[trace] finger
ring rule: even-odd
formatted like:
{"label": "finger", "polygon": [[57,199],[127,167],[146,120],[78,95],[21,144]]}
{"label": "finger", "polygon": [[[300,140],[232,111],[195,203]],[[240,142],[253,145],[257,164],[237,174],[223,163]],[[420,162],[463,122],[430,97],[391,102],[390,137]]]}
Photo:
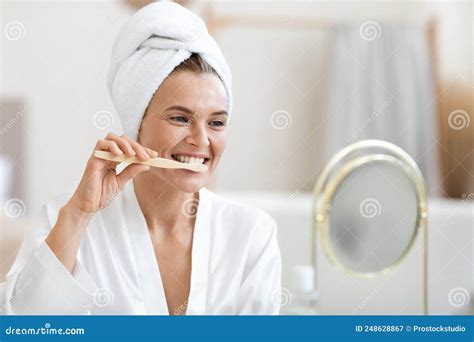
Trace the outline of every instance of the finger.
{"label": "finger", "polygon": [[116,142],[108,140],[102,140],[102,139],[97,142],[96,147],[95,149],[99,150],[103,150],[111,152],[114,156],[119,156],[123,154],[123,152],[119,147]]}
{"label": "finger", "polygon": [[145,148],[147,152],[150,157],[154,158],[158,157],[158,152],[146,147]]}
{"label": "finger", "polygon": [[[123,152],[114,141],[105,140],[101,139],[102,140],[98,140],[94,149],[94,150],[98,150],[107,151],[111,152],[113,156],[119,156],[123,155]],[[98,169],[96,168],[103,169],[101,168],[113,169],[120,163],[103,159],[96,157],[93,152],[89,160],[92,169]]]}
{"label": "finger", "polygon": [[144,147],[137,142],[125,135],[123,135],[122,138],[129,142],[137,153],[137,157],[142,160],[148,160],[150,157]]}
{"label": "finger", "polygon": [[141,164],[132,164],[128,166],[118,175],[117,176],[117,180],[121,188],[130,180],[132,179],[142,172],[150,170],[150,166]]}
{"label": "finger", "polygon": [[136,155],[136,151],[135,151],[130,143],[125,139],[113,133],[109,133],[106,137],[106,140],[114,141],[122,150],[127,156],[132,157]]}

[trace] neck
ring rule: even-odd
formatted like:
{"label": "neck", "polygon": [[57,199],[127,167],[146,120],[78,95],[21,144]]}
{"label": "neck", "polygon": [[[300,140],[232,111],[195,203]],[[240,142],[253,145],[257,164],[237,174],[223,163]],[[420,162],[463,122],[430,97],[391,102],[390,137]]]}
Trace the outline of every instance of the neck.
{"label": "neck", "polygon": [[149,229],[169,228],[173,228],[177,226],[185,226],[194,219],[185,215],[184,206],[186,200],[191,201],[198,194],[183,192],[165,183],[157,176],[152,172],[148,171],[140,174],[133,179],[134,190],[140,207],[146,219]]}

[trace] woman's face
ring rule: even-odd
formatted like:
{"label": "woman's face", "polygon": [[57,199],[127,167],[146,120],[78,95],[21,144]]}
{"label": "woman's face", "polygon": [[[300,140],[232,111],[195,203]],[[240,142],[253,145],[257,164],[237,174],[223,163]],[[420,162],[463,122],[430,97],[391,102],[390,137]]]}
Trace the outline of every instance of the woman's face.
{"label": "woman's face", "polygon": [[[204,164],[208,166],[208,170],[201,173],[180,169],[151,168],[150,171],[175,188],[188,193],[194,193],[207,184],[208,179],[214,173],[225,147],[227,132],[227,97],[225,88],[218,76],[209,73],[199,74],[188,71],[180,71],[171,73],[160,86],[150,102],[142,121],[138,139],[139,143],[158,152],[160,158],[179,159],[183,156],[204,158]],[[198,158],[197,162],[203,160]]]}

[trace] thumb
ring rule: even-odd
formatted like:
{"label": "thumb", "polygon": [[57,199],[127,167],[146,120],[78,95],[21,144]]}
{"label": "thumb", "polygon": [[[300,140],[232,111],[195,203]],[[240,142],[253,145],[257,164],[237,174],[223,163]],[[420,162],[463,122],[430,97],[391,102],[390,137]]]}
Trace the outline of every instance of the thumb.
{"label": "thumb", "polygon": [[141,164],[132,164],[128,166],[127,166],[121,173],[117,175],[117,180],[119,184],[120,184],[122,188],[127,182],[135,177],[139,174],[150,169],[150,166]]}

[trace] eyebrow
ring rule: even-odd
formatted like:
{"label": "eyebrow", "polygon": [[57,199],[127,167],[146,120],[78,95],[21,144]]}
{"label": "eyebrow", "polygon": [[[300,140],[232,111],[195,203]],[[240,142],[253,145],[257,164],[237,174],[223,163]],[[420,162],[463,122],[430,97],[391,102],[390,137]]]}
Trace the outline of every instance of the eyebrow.
{"label": "eyebrow", "polygon": [[[186,113],[192,115],[194,114],[191,110],[185,107],[174,105],[175,106],[168,107],[166,110],[166,111],[171,110],[178,110]],[[227,111],[223,110],[221,111],[219,111],[211,113],[211,115],[228,115]]]}

